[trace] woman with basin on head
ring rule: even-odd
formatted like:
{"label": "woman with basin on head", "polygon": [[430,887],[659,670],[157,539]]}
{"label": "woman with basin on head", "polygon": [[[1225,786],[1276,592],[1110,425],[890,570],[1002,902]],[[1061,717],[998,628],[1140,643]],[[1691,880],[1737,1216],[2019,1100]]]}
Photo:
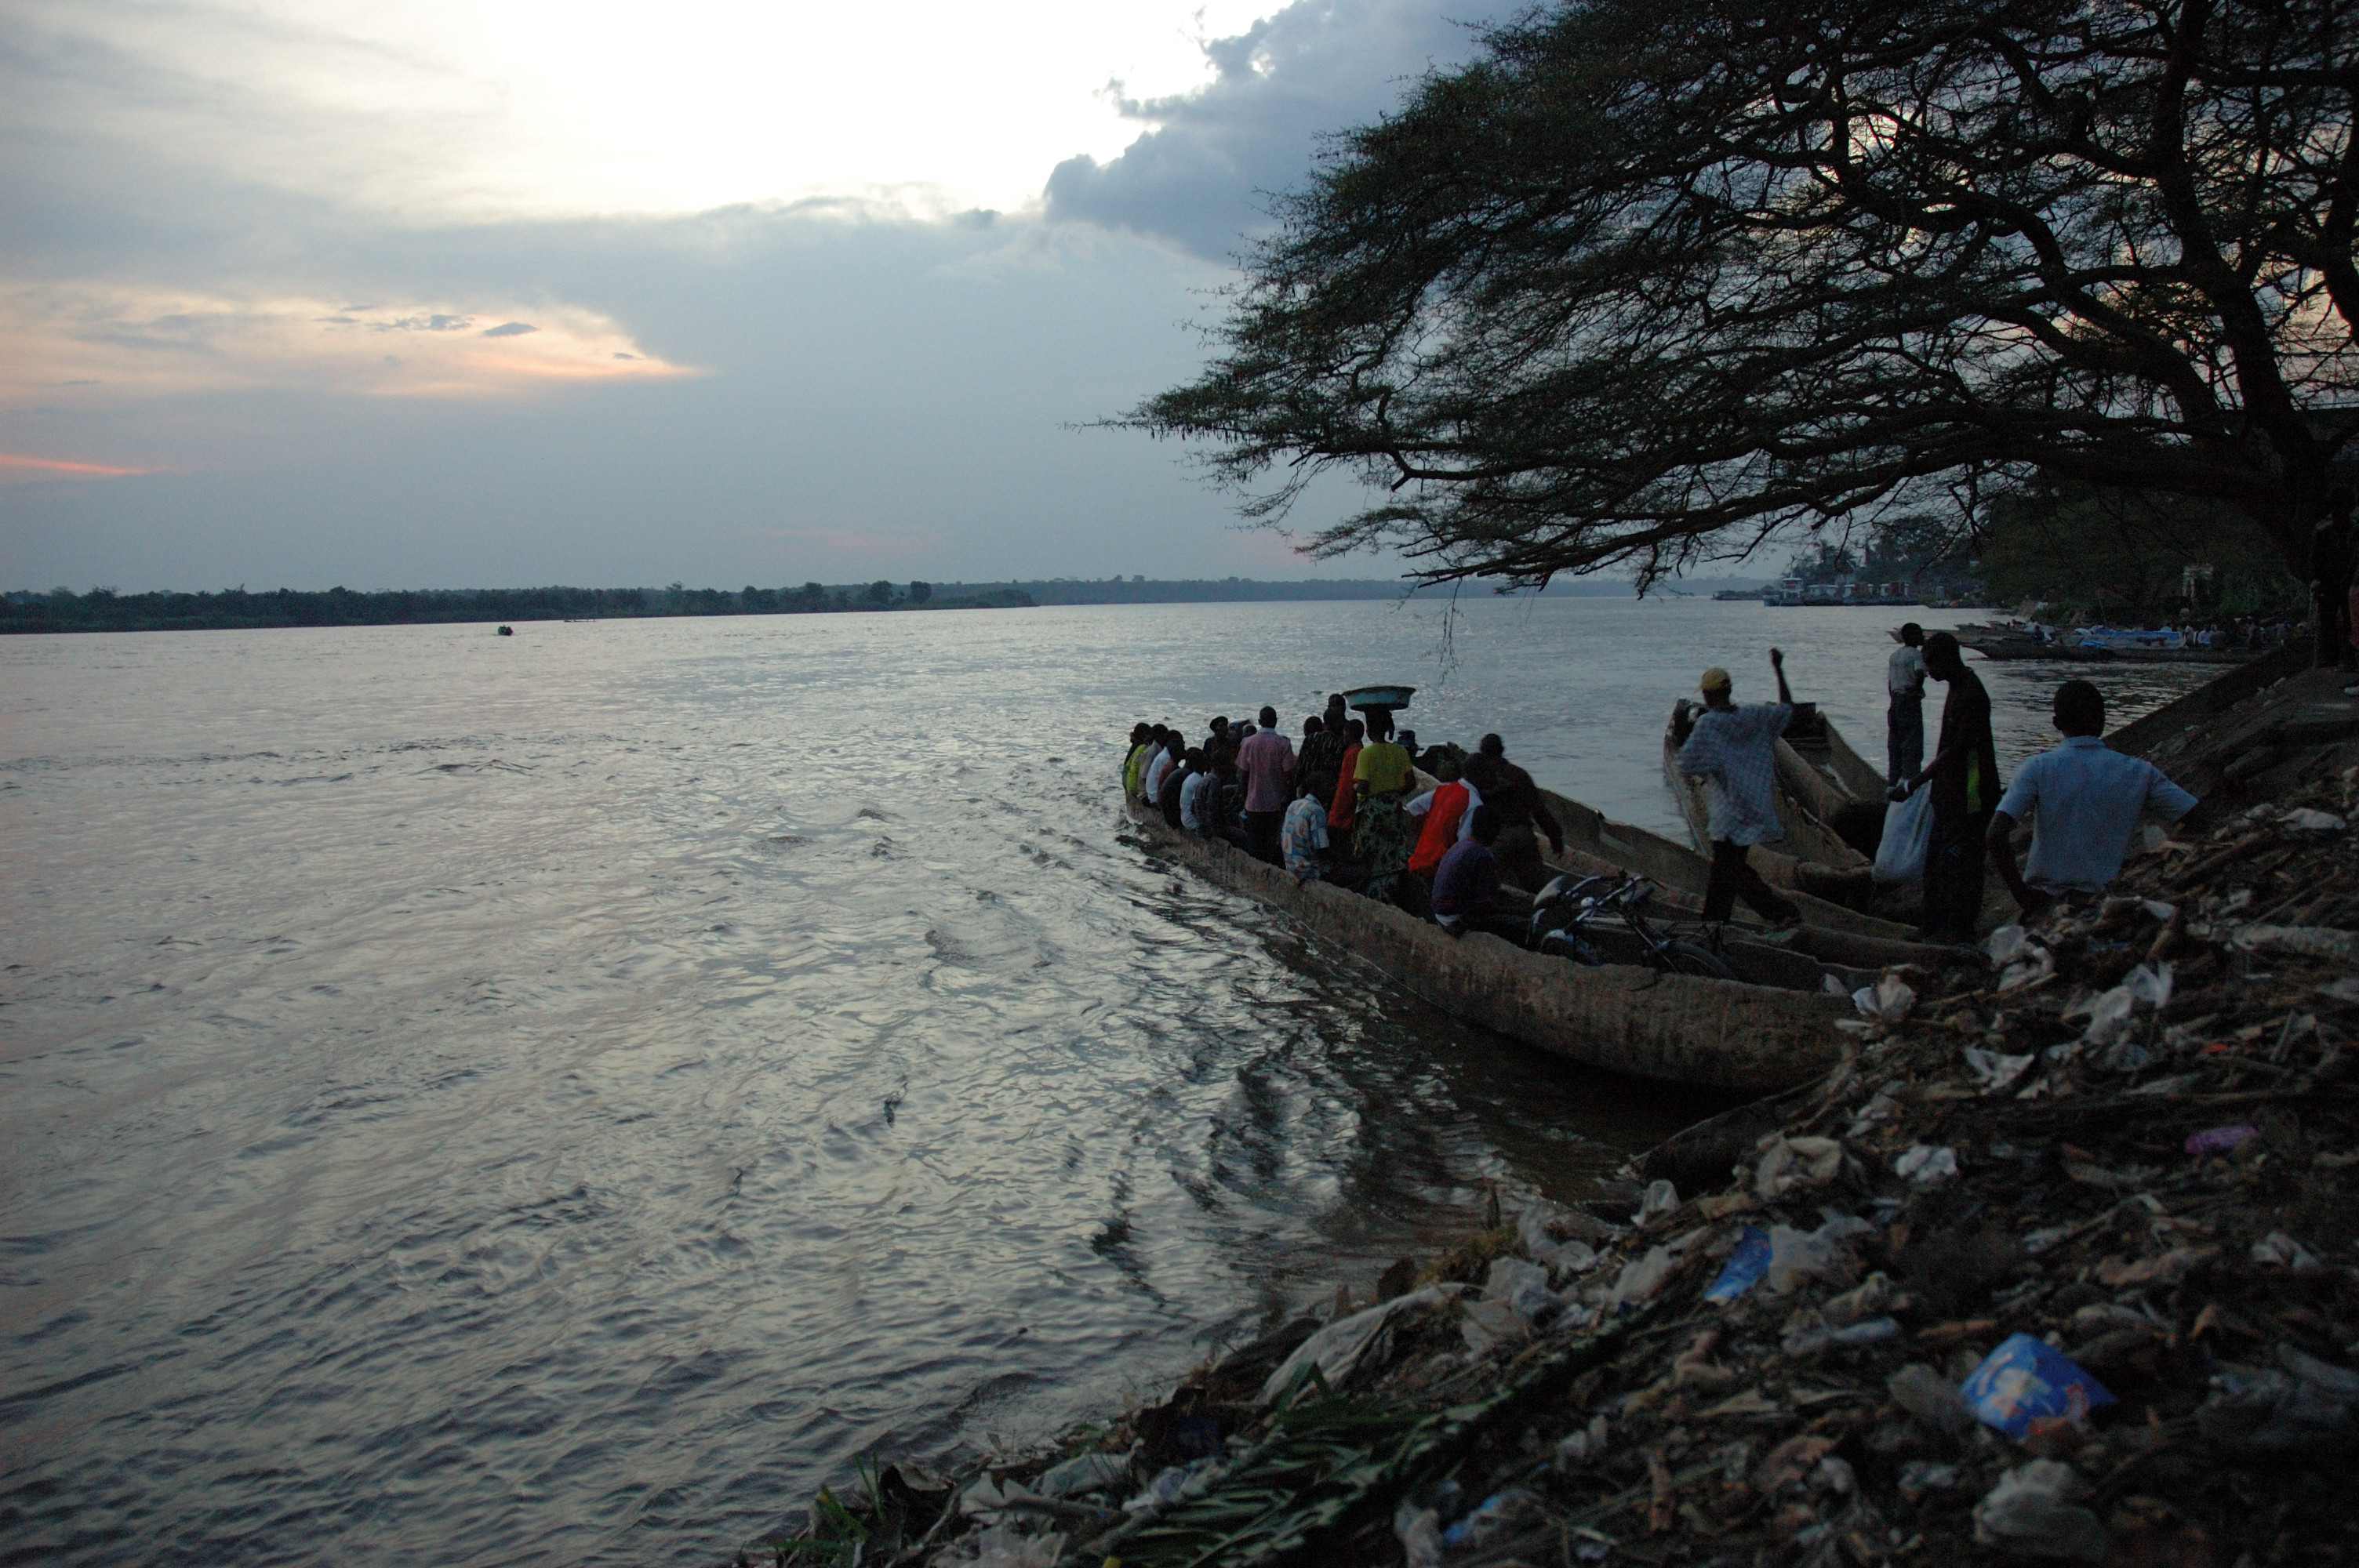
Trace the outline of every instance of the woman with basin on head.
{"label": "woman with basin on head", "polygon": [[1393,724],[1388,709],[1367,708],[1366,737],[1354,764],[1353,787],[1356,797],[1354,847],[1369,875],[1365,890],[1371,897],[1392,901],[1412,850],[1414,822],[1403,810],[1413,770],[1408,751],[1392,740]]}

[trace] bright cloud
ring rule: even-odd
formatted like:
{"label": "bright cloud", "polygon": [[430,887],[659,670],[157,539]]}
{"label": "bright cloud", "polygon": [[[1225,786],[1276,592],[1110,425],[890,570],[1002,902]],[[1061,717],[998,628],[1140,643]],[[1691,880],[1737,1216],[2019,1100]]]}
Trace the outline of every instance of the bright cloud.
{"label": "bright cloud", "polygon": [[1204,41],[1253,22],[1251,5],[1191,0],[1034,0],[1017,8],[933,0],[888,7],[714,0],[407,0],[397,6],[342,0],[189,0],[165,8],[67,0],[18,0],[10,24],[41,58],[54,94],[14,113],[33,121],[85,114],[95,92],[116,135],[176,157],[263,176],[280,187],[415,215],[689,211],[734,202],[915,186],[933,189],[946,205],[1015,208],[1037,200],[1044,170],[1078,153],[1111,157],[1138,133],[1109,92],[1169,96],[1212,79]]}
{"label": "bright cloud", "polygon": [[1321,132],[1371,119],[1505,0],[1027,0],[995,7],[930,0],[890,9],[701,0],[7,0],[0,98],[0,587],[35,582],[795,581],[851,576],[1208,575],[1294,565],[1281,540],[1235,532],[1228,504],[1177,470],[1170,449],[1084,427],[1193,372],[1201,351],[1183,320],[1213,311],[1234,236],[1256,222],[1257,193],[1299,182]]}
{"label": "bright cloud", "polygon": [[690,373],[649,352],[610,319],[594,312],[562,305],[354,304],[313,298],[241,299],[86,285],[25,288],[0,297],[0,334],[12,347],[0,373],[0,396],[13,402],[71,406],[268,386],[300,388],[329,395],[490,398],[528,395],[554,385],[672,377]]}
{"label": "bright cloud", "polygon": [[15,481],[97,479],[130,476],[151,470],[97,463],[43,458],[26,454],[0,452],[0,483]]}

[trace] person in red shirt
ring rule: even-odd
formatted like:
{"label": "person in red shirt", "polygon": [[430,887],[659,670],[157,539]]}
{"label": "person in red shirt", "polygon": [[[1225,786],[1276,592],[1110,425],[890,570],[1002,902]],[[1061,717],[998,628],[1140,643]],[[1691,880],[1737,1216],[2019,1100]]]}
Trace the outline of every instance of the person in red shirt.
{"label": "person in red shirt", "polygon": [[1260,728],[1238,747],[1237,766],[1245,782],[1245,807],[1248,852],[1268,864],[1281,864],[1280,834],[1284,815],[1290,801],[1290,782],[1295,762],[1293,748],[1287,737],[1277,730],[1277,710],[1266,706],[1259,712]]}
{"label": "person in red shirt", "polygon": [[1462,781],[1461,767],[1455,761],[1445,757],[1436,763],[1437,788],[1409,801],[1403,808],[1412,816],[1422,816],[1422,827],[1406,869],[1416,880],[1414,885],[1421,893],[1430,893],[1433,877],[1444,856],[1465,834],[1471,820],[1468,814],[1482,802],[1472,787]]}

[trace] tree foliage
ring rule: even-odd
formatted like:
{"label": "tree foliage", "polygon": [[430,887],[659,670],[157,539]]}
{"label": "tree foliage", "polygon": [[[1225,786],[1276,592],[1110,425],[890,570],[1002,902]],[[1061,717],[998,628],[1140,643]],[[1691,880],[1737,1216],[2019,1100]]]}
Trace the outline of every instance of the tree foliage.
{"label": "tree foliage", "polygon": [[1953,516],[2031,477],[2209,498],[2242,509],[2289,561],[2300,561],[2331,484],[2327,464],[2353,428],[2358,312],[2359,146],[2352,136],[2359,10],[2325,0],[1589,0],[1493,32],[1472,65],[1427,79],[1396,116],[1341,136],[1249,262],[1201,377],[1145,403],[1120,423],[1198,441],[1214,476],[1248,492],[1247,514],[1276,524],[1315,475],[1340,470],[1385,490],[1384,499],[1310,538],[1316,555],[1390,546],[1436,580],[1490,576],[1522,585],[1628,561],[1643,577],[1741,552],[1793,525],[1936,504]]}
{"label": "tree foliage", "polygon": [[[2250,519],[2218,502],[2063,484],[2038,484],[2025,487],[1995,503],[1978,572],[2000,604],[2043,600],[2059,617],[2075,611],[2136,620],[2300,610],[2305,593],[2303,582],[2287,573],[2281,557]],[[2203,570],[2189,599],[2187,568]]]}

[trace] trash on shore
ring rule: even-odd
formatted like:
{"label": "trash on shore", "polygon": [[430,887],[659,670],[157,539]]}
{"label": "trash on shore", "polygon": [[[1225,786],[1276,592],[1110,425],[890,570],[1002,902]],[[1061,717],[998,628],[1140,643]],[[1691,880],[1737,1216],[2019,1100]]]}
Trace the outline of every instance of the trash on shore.
{"label": "trash on shore", "polygon": [[[1916,968],[1862,989],[1842,1064],[1812,1090],[1780,1099],[1773,1130],[1712,1190],[1632,1179],[1598,1210],[1535,1205],[1440,1259],[1388,1271],[1383,1290],[1217,1359],[1095,1436],[1091,1450],[978,1475],[997,1509],[961,1513],[950,1490],[864,1563],[1236,1564],[1402,1562],[1460,1568],[1519,1563],[1871,1565],[2029,1560],[2166,1564],[2350,1562],[2359,1535],[2359,769],[2299,782],[2267,816],[2239,816],[2134,855],[2110,896],[2006,928],[1936,974]],[[778,1561],[848,1563],[817,1518]]]}

